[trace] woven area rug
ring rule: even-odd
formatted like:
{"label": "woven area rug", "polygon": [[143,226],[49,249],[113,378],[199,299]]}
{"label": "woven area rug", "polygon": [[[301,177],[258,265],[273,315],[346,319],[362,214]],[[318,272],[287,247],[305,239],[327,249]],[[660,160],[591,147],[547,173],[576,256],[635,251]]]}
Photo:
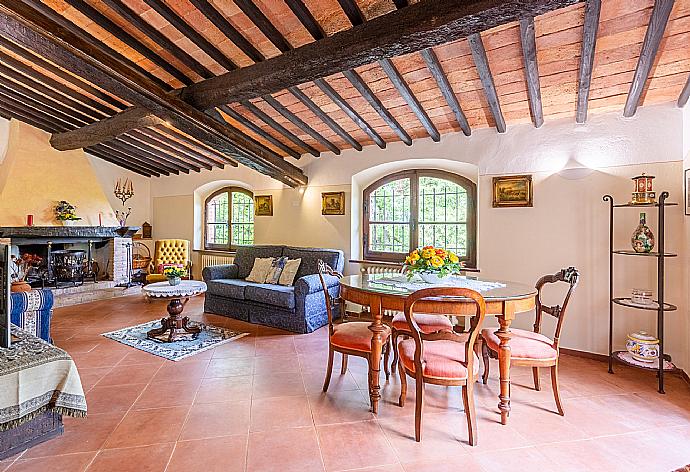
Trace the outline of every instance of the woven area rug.
{"label": "woven area rug", "polygon": [[102,334],[106,337],[135,348],[173,361],[178,361],[215,347],[240,338],[249,334],[198,322],[191,322],[190,326],[199,326],[202,330],[198,335],[194,335],[185,333],[178,335],[174,342],[164,342],[160,340],[154,340],[146,338],[146,333],[150,330],[160,326],[160,319]]}

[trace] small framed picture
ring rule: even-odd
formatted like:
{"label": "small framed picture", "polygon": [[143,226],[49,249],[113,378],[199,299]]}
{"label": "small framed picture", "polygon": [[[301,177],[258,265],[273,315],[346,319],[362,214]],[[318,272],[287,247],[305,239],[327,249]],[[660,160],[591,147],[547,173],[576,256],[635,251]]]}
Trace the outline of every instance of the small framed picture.
{"label": "small framed picture", "polygon": [[533,200],[532,175],[517,175],[515,176],[502,176],[493,178],[493,208],[504,207],[533,207]]}
{"label": "small framed picture", "polygon": [[690,217],[690,169],[686,169],[684,175],[684,181],[685,183],[684,188],[684,195],[685,215]]}
{"label": "small framed picture", "polygon": [[265,195],[261,196],[255,196],[255,216],[273,216],[273,208],[272,195]]}
{"label": "small framed picture", "polygon": [[322,192],[322,215],[345,215],[345,192]]}

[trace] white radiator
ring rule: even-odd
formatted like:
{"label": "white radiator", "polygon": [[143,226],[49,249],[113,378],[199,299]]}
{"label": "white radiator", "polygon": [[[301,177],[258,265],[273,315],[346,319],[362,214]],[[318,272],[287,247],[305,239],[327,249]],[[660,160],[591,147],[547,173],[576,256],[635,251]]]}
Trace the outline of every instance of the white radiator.
{"label": "white radiator", "polygon": [[201,269],[202,269],[208,266],[230,264],[232,264],[234,260],[234,256],[230,255],[221,254],[205,253],[201,253]]}

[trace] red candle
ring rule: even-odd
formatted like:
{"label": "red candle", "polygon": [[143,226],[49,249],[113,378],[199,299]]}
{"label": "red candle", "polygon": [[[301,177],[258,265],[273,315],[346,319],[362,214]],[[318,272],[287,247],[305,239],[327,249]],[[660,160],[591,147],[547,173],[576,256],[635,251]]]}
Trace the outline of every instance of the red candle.
{"label": "red candle", "polygon": [[102,215],[99,211],[98,218],[99,216],[99,226],[102,226]]}
{"label": "red candle", "polygon": [[33,226],[33,215],[29,214],[28,216],[27,214],[27,226]]}

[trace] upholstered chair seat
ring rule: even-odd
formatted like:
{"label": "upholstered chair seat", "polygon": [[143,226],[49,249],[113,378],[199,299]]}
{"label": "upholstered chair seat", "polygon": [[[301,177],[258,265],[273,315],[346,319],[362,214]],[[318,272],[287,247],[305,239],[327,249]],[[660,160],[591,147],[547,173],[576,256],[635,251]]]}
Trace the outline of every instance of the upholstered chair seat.
{"label": "upholstered chair seat", "polygon": [[[372,332],[368,327],[372,324],[368,322],[348,322],[333,325],[333,333],[331,337],[331,344],[337,347],[352,350],[367,352],[371,351]],[[390,328],[384,325],[384,338],[390,337]]]}
{"label": "upholstered chair seat", "polygon": [[[541,334],[530,331],[518,329],[511,329],[512,336],[509,344],[511,351],[511,359],[540,360],[544,361],[557,359],[558,355],[557,351],[553,346],[553,341]],[[499,352],[500,340],[493,329],[483,329],[482,336],[488,348],[495,352]]]}
{"label": "upholstered chair seat", "polygon": [[[453,329],[452,323],[448,317],[442,315],[422,314],[415,314],[415,319],[421,331],[428,334],[433,332]],[[391,326],[396,330],[402,332],[409,332],[409,327],[404,314],[402,313],[398,313],[393,316]]]}
{"label": "upholstered chair seat", "polygon": [[170,265],[176,265],[186,268],[188,272],[188,278],[191,278],[190,242],[188,240],[176,239],[156,240],[155,245],[152,271],[147,275],[146,279],[147,283],[152,283],[166,281],[166,276],[162,273],[161,266]]}
{"label": "upholstered chair seat", "polygon": [[[466,344],[445,340],[436,341],[425,341],[422,361],[424,368],[423,374],[427,379],[432,378],[436,380],[449,380],[453,381],[466,380],[468,376],[467,363],[465,358]],[[400,361],[405,369],[411,373],[415,373],[414,357],[416,348],[414,339],[409,338],[400,342],[398,347],[399,351]],[[480,360],[473,351],[474,360],[473,367],[475,377],[479,372]]]}

